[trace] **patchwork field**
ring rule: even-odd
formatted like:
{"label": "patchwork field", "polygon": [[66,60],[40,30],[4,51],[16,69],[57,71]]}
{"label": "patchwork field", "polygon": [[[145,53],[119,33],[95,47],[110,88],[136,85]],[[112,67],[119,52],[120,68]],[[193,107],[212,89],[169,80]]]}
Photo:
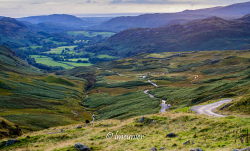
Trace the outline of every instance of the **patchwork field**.
{"label": "patchwork field", "polygon": [[96,57],[103,59],[103,58],[106,59],[114,59],[118,58],[113,56],[107,55],[99,55]]}
{"label": "patchwork field", "polygon": [[[76,62],[80,59],[75,59],[71,60],[69,60],[73,62],[65,61],[54,61],[53,58],[47,57],[48,56],[36,55],[31,55],[30,57],[35,59],[36,63],[44,64],[45,65],[55,67],[62,67],[66,69],[71,69],[75,67],[84,66],[90,66],[93,64],[89,63],[84,63]],[[87,61],[88,59],[84,59],[85,62],[85,60]]]}
{"label": "patchwork field", "polygon": [[66,42],[58,41],[54,40],[54,37],[49,37],[51,38],[43,39],[42,42],[47,43],[51,43],[55,45],[59,45],[60,46],[69,44]]}
{"label": "patchwork field", "polygon": [[71,31],[67,32],[69,35],[76,36],[82,35],[88,37],[93,37],[100,36],[104,38],[110,37],[111,36],[115,34],[116,33],[110,32],[102,32],[88,31]]}
{"label": "patchwork field", "polygon": [[89,58],[75,58],[73,59],[67,59],[70,61],[74,61],[75,62],[80,60],[81,61],[89,61]]}
{"label": "patchwork field", "polygon": [[62,46],[55,48],[53,48],[49,51],[44,53],[53,54],[62,54],[63,51],[69,51],[74,50],[74,48],[78,47],[74,45],[75,46]]}

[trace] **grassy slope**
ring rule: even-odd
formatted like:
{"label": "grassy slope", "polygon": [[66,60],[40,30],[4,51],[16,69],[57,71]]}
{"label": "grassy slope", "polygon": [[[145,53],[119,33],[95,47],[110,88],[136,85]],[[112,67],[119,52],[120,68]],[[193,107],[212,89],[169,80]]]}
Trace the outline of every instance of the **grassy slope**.
{"label": "grassy slope", "polygon": [[233,112],[235,114],[239,113],[239,111],[242,113],[249,115],[250,115],[250,95],[249,93],[246,95],[242,96],[238,98],[232,103],[226,104],[228,105],[223,106],[218,109],[218,112],[227,112],[229,114]]}
{"label": "grassy slope", "polygon": [[20,136],[22,134],[22,130],[17,126],[19,125],[16,125],[13,123],[5,119],[0,117],[0,139],[3,138],[7,136],[7,137]]}
{"label": "grassy slope", "polygon": [[[250,145],[249,143],[241,143],[239,136],[246,133],[240,131],[250,128],[249,126],[250,118],[244,118],[231,117],[221,118],[214,118],[203,116],[194,115],[193,113],[177,113],[170,112],[166,113],[146,116],[147,122],[141,123],[137,122],[139,117],[121,121],[117,120],[105,120],[96,122],[93,126],[85,126],[80,129],[76,129],[77,125],[73,125],[48,129],[46,130],[27,134],[19,138],[21,142],[9,147],[1,148],[4,150],[29,150],[66,151],[77,151],[73,148],[74,144],[79,142],[91,147],[95,151],[108,151],[112,150],[121,151],[127,150],[132,151],[147,151],[154,147],[159,148],[164,147],[168,150],[175,151],[188,151],[192,148],[201,148],[207,151],[226,151],[238,148],[244,148]],[[142,140],[117,140],[114,138],[106,138],[106,136],[110,131],[115,135],[118,130],[118,135],[145,135]],[[177,133],[178,137],[174,138],[166,138],[166,134],[171,132]],[[184,145],[183,143],[189,140],[195,144]],[[61,128],[65,131],[61,133],[51,134],[48,133],[59,132]]]}
{"label": "grassy slope", "polygon": [[23,130],[37,130],[47,128],[49,127],[74,123],[85,118],[89,118],[88,112],[85,112],[80,104],[84,94],[85,81],[81,80],[62,77],[57,77],[53,75],[47,75],[42,73],[36,69],[31,67],[21,60],[14,56],[8,49],[1,47],[0,78],[0,116],[19,125]]}

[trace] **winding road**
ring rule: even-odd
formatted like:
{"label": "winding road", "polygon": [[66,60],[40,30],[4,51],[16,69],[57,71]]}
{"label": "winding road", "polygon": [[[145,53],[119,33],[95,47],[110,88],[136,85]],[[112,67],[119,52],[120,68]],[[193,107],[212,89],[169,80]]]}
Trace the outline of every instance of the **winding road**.
{"label": "winding road", "polygon": [[[161,107],[160,111],[161,113],[166,112],[166,110],[170,108],[172,106],[170,104],[166,104],[166,101],[164,100],[163,99],[160,105]],[[144,90],[144,94],[146,94],[151,98],[157,98],[155,96],[149,93],[149,90]],[[150,80],[147,81],[155,87],[158,87],[158,85]]]}
{"label": "winding road", "polygon": [[223,115],[215,113],[212,111],[214,110],[220,106],[226,103],[228,103],[232,101],[232,99],[226,99],[213,103],[205,105],[194,106],[190,109],[193,111],[194,111],[199,114],[204,114],[210,116],[220,117],[224,117],[227,115]]}
{"label": "winding road", "polygon": [[151,98],[155,98],[155,96],[149,93],[149,90],[144,90],[144,94],[150,95],[148,96]]}
{"label": "winding road", "polygon": [[[222,100],[214,103],[203,105],[194,106],[190,109],[193,111],[197,113],[198,114],[204,114],[209,116],[220,117],[224,117],[227,115],[223,115],[215,113],[212,111],[214,110],[220,106],[226,103],[228,103],[232,101],[232,99],[224,99]],[[164,100],[163,99],[161,105],[160,103],[161,108],[160,111],[161,113],[164,112],[172,106],[170,104],[166,104],[166,101]],[[149,90],[145,90],[144,93],[148,95],[151,98],[156,98],[155,96],[149,93]],[[158,87],[158,85],[150,80],[147,81],[155,87]]]}

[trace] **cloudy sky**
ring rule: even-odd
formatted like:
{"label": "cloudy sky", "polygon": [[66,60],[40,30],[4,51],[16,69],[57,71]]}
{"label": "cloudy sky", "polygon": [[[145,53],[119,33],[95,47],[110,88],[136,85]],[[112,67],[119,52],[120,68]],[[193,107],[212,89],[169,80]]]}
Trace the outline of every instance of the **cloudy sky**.
{"label": "cloudy sky", "polygon": [[187,9],[194,9],[211,7],[218,6],[223,6],[235,3],[246,2],[250,0],[0,0],[0,16],[18,17],[36,15],[40,15],[60,13],[71,14],[78,14],[76,15],[83,14],[87,15],[90,14],[101,14],[124,13],[145,13],[168,12],[176,12],[181,11]]}

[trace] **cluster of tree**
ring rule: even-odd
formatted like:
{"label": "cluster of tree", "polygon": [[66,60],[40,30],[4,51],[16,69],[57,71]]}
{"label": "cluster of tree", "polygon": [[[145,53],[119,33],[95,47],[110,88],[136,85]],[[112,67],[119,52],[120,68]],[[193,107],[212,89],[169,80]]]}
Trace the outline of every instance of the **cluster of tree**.
{"label": "cluster of tree", "polygon": [[113,60],[115,59],[105,58],[99,58],[94,56],[89,58],[89,62],[93,63],[91,64],[96,64],[97,63],[109,61]]}

